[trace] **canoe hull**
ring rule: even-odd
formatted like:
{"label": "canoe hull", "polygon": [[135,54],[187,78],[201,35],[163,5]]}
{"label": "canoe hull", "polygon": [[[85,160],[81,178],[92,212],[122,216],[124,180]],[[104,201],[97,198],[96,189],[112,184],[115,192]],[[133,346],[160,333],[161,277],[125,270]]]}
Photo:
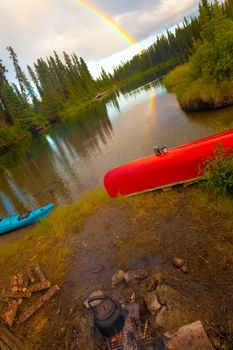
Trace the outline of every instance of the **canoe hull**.
{"label": "canoe hull", "polygon": [[122,195],[130,195],[164,187],[168,185],[185,182],[189,180],[197,178],[203,175],[204,164],[208,158],[214,157],[216,147],[220,145],[231,152],[233,151],[233,130],[229,130],[229,131],[214,135],[192,142],[188,144],[170,149],[168,153],[158,156],[154,155],[134,161],[111,170],[104,176],[104,183],[107,193],[113,198]]}
{"label": "canoe hull", "polygon": [[45,206],[31,211],[29,215],[28,216],[24,218],[20,218],[20,214],[19,214],[5,218],[0,221],[0,234],[2,234],[33,224],[41,220],[49,215],[50,211],[54,208],[54,205],[55,204],[51,203]]}

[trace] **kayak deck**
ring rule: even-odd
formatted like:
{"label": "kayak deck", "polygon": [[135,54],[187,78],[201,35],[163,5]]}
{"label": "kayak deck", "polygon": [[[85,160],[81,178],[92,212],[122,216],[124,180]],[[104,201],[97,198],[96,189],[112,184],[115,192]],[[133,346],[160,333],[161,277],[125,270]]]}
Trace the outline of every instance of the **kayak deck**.
{"label": "kayak deck", "polygon": [[36,209],[33,210],[26,213],[13,215],[14,216],[9,216],[0,220],[0,234],[6,233],[13,230],[27,226],[39,221],[45,217],[47,217],[50,211],[54,208],[54,205],[55,204],[51,203],[43,207]]}

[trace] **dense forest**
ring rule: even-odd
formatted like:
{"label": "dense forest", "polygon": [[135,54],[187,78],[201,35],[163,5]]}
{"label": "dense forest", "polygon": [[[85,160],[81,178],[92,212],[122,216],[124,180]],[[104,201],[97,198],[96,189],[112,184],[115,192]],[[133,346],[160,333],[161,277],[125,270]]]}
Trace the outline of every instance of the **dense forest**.
{"label": "dense forest", "polygon": [[175,92],[182,107],[186,111],[192,111],[204,109],[213,109],[233,105],[233,12],[233,0],[228,0],[222,3],[216,1],[211,5],[205,0],[200,8],[200,13],[199,20],[201,24],[200,40],[194,42],[194,48],[192,54],[189,58],[188,63],[181,65],[169,73],[164,80],[165,86],[173,92]]}
{"label": "dense forest", "polygon": [[[170,31],[158,37],[153,45],[128,61],[115,68],[112,74],[106,72],[102,69],[100,77],[93,79],[84,60],[75,54],[69,55],[64,52],[62,58],[55,52],[46,59],[40,58],[28,69],[27,74],[21,69],[16,53],[12,47],[7,47],[16,76],[17,84],[9,82],[6,76],[7,71],[3,63],[0,59],[0,151],[17,142],[36,133],[43,127],[56,121],[67,109],[87,103],[93,99],[97,93],[105,90],[113,86],[119,86],[137,74],[144,74],[148,71],[156,72],[157,76],[163,74],[176,65],[186,62],[195,49],[196,55],[193,60],[197,74],[213,74],[213,68],[215,76],[232,74],[232,55],[226,55],[220,62],[218,55],[209,51],[206,60],[202,57],[208,50],[209,41],[218,39],[218,51],[232,50],[233,46],[232,42],[233,34],[227,39],[225,32],[232,33],[233,5],[233,0],[225,0],[222,4],[216,0],[213,4],[203,0],[199,6],[199,16],[188,20],[185,18],[182,24],[177,26],[174,31]],[[221,37],[226,38],[221,46]]]}

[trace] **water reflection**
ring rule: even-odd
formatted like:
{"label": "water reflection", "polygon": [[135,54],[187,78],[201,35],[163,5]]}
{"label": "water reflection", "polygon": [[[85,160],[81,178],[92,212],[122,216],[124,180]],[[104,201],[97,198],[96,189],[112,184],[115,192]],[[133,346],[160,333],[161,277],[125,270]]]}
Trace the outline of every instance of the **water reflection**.
{"label": "water reflection", "polygon": [[55,127],[44,134],[21,146],[17,152],[12,152],[0,158],[0,200],[0,212],[4,215],[10,214],[39,206],[49,202],[54,202],[59,205],[76,200],[81,193],[95,186],[102,185],[103,177],[106,171],[123,163],[152,154],[154,144],[171,147],[214,133],[218,124],[227,125],[233,121],[233,109],[228,109],[215,112],[186,115],[181,109],[177,102],[175,95],[167,93],[162,84],[158,81],[146,81],[141,86],[125,87],[105,102],[99,101],[91,107],[70,116],[68,121]]}
{"label": "water reflection", "polygon": [[[5,209],[5,211],[8,215],[12,215],[16,214],[16,211],[14,206],[11,200],[10,199],[6,194],[1,191],[0,192],[0,197],[2,204]],[[4,212],[0,212],[2,218],[3,217],[5,213]]]}

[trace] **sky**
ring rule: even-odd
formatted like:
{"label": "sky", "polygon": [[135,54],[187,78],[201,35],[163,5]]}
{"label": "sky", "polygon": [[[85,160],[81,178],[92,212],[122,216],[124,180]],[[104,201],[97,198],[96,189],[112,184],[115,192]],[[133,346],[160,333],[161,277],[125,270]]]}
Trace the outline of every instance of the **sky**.
{"label": "sky", "polygon": [[108,70],[117,65],[122,61],[131,57],[141,49],[145,48],[155,41],[155,37],[167,28],[171,28],[182,20],[184,16],[188,17],[197,14],[198,1],[192,0],[88,0],[95,6],[106,12],[112,19],[138,42],[138,46],[131,47],[127,40],[106,23],[81,5],[78,0],[0,0],[0,26],[1,30],[0,41],[0,57],[9,70],[9,79],[14,77],[6,49],[9,45],[13,47],[17,54],[20,63],[24,69],[27,64],[32,65],[38,57],[47,58],[55,49],[59,54],[65,51],[69,54],[74,52],[86,60],[90,69],[94,76],[98,75],[101,66]]}

